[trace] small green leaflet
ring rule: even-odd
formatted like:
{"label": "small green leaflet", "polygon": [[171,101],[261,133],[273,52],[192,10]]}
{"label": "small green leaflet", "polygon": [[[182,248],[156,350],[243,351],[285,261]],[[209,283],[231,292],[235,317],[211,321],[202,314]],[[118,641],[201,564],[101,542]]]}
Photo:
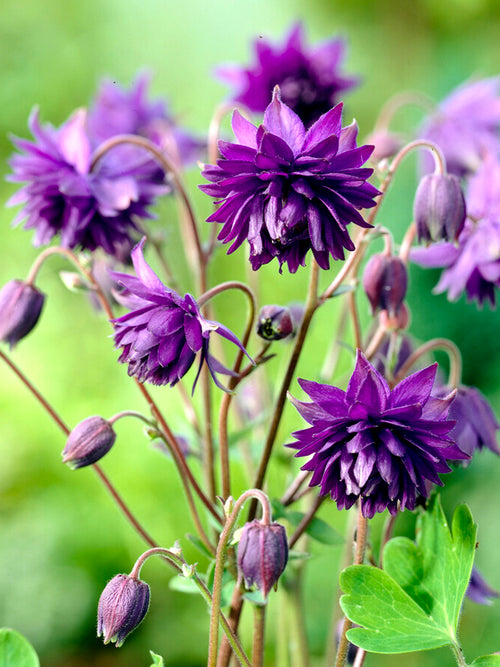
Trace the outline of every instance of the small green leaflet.
{"label": "small green leaflet", "polygon": [[455,643],[459,612],[470,577],[475,550],[476,528],[469,510],[464,504],[458,507],[453,517],[451,533],[437,495],[429,503],[428,510],[419,517],[416,544],[407,538],[399,537],[392,539],[386,546],[384,552],[384,571],[372,566],[350,566],[341,573],[340,584],[346,594],[340,600],[344,612],[353,622],[364,627],[351,629],[348,634],[349,641],[368,651],[383,653],[401,653],[434,648]]}
{"label": "small green leaflet", "polygon": [[477,658],[471,663],[470,667],[500,667],[500,655],[486,655]]}
{"label": "small green leaflet", "polygon": [[40,663],[37,654],[32,646],[25,637],[16,631],[8,628],[0,628],[0,667],[39,667]]}
{"label": "small green leaflet", "polygon": [[150,654],[153,660],[153,662],[150,667],[165,667],[165,663],[163,658],[160,655],[156,654],[152,651],[150,651]]}
{"label": "small green leaflet", "polygon": [[[318,517],[314,517],[306,529],[305,533],[315,540],[323,544],[331,546],[335,546],[343,544],[345,540],[337,531],[326,522]],[[290,522],[293,526],[297,527],[306,514],[302,512],[288,509],[277,500],[273,499],[272,504],[274,520],[284,519]]]}

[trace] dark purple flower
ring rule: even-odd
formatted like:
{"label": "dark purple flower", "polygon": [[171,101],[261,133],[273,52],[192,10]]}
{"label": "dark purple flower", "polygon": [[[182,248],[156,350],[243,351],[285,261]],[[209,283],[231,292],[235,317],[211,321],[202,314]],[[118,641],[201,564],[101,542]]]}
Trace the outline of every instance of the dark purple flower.
{"label": "dark purple flower", "polygon": [[90,108],[87,121],[88,132],[94,146],[116,135],[123,134],[132,134],[145,137],[164,150],[177,164],[189,164],[201,158],[203,143],[178,126],[168,110],[165,100],[149,100],[150,77],[144,73],[136,78],[129,90],[125,90],[109,79],[102,82],[97,95]]}
{"label": "dark purple flower", "polygon": [[295,329],[293,318],[289,309],[283,306],[277,305],[264,305],[260,311],[257,320],[257,334],[262,338],[268,341],[281,340],[290,336],[294,333]]}
{"label": "dark purple flower", "polygon": [[303,27],[299,22],[292,28],[283,46],[274,47],[264,39],[258,39],[254,41],[255,57],[255,64],[247,69],[236,66],[227,66],[218,68],[217,73],[220,79],[234,88],[232,100],[242,104],[252,111],[263,112],[270,103],[274,86],[279,84],[282,94],[282,99],[302,120],[307,127],[339,102],[341,93],[357,84],[358,79],[343,76],[340,71],[346,45],[342,39],[333,39],[308,49],[303,44]]}
{"label": "dark purple flower", "polygon": [[387,508],[394,516],[400,508],[414,509],[418,494],[427,497],[426,480],[442,486],[438,473],[450,472],[446,459],[463,459],[467,457],[447,435],[454,423],[446,419],[453,394],[442,400],[431,396],[437,363],[407,377],[392,389],[358,349],[355,369],[346,390],[301,379],[298,383],[314,402],[306,403],[291,399],[301,415],[312,427],[293,433],[296,441],[288,446],[298,449],[296,456],[311,456],[310,460],[301,469],[314,472],[309,486],[320,486],[321,495],[330,494],[340,509],[351,507],[359,497],[364,516],[370,518]]}
{"label": "dark purple flower", "polygon": [[97,637],[103,636],[104,643],[116,642],[116,647],[120,647],[124,643],[125,639],[142,621],[148,610],[150,598],[150,589],[147,583],[124,574],[119,574],[112,578],[106,586],[101,595],[98,606],[98,614]]}
{"label": "dark purple flower", "polygon": [[244,351],[243,346],[233,333],[223,325],[204,318],[195,299],[189,293],[183,297],[163,284],[143,258],[144,238],[132,251],[132,260],[137,277],[126,274],[112,272],[112,277],[126,289],[119,299],[131,310],[128,314],[113,320],[115,346],[123,349],[118,361],[128,364],[128,375],[136,377],[139,381],[159,385],[175,385],[190,369],[198,352],[200,353],[199,367],[193,388],[205,361],[217,386],[224,389],[217,378],[216,373],[233,374],[209,353],[210,334],[216,333],[230,341]]}
{"label": "dark purple flower", "polygon": [[10,280],[0,291],[0,340],[9,344],[12,349],[21,339],[28,335],[37,324],[44,304],[45,295],[32,285],[19,280]]}
{"label": "dark purple flower", "polygon": [[439,243],[426,248],[416,248],[411,251],[410,257],[412,261],[429,268],[445,268],[434,291],[440,293],[447,291],[449,301],[456,301],[465,289],[468,300],[477,300],[480,305],[485,301],[489,301],[494,307],[496,299],[495,288],[500,287],[500,197],[498,186],[500,175],[500,162],[488,153],[475,175],[471,177],[466,197],[466,201],[468,217],[458,239],[458,245],[450,243]]}
{"label": "dark purple flower", "polygon": [[237,551],[238,568],[248,588],[254,585],[261,591],[263,596],[266,597],[285,569],[288,558],[288,546],[285,528],[280,524],[275,522],[267,525],[256,519],[246,524],[243,528]]}
{"label": "dark purple flower", "polygon": [[[487,400],[476,387],[458,386],[456,395],[448,413],[448,417],[456,422],[449,434],[449,436],[465,454],[471,457],[478,451],[486,447],[500,456],[500,451],[497,441],[496,433],[500,428],[499,424],[492,409]],[[447,387],[443,386],[432,392],[435,397],[441,398],[449,392]]]}
{"label": "dark purple flower", "polygon": [[472,570],[469,584],[466,592],[466,596],[475,603],[485,605],[491,605],[493,601],[492,599],[500,596],[499,592],[491,587],[481,575],[476,567],[473,567]]}
{"label": "dark purple flower", "polygon": [[154,175],[139,164],[131,165],[104,158],[91,171],[91,144],[85,130],[85,110],[76,111],[58,130],[49,125],[41,127],[36,109],[30,117],[29,126],[35,138],[33,142],[15,137],[14,142],[21,153],[13,156],[10,161],[14,173],[8,178],[12,181],[26,184],[9,200],[8,205],[22,204],[22,208],[16,217],[15,224],[25,220],[25,229],[35,229],[34,245],[48,244],[55,235],[60,234],[60,242],[64,247],[94,250],[100,246],[109,255],[122,255],[124,246],[132,247],[133,233],[137,230],[136,217],[151,218],[148,208],[157,196],[168,190],[163,181],[163,171],[156,169]]}
{"label": "dark purple flower", "polygon": [[381,253],[377,253],[371,257],[366,266],[363,275],[363,287],[372,308],[373,314],[380,310],[386,310],[391,317],[398,313],[402,305],[406,295],[408,280],[406,265],[399,257]]}
{"label": "dark purple flower", "polygon": [[248,239],[250,247],[250,260],[254,270],[276,257],[281,265],[286,262],[292,274],[303,264],[310,249],[322,269],[329,269],[329,256],[344,260],[344,249],[353,250],[354,246],[346,227],[351,221],[362,227],[370,227],[359,213],[360,209],[373,207],[379,191],[367,181],[373,170],[361,167],[371,154],[372,146],[356,146],[357,127],[355,123],[345,128],[341,124],[342,105],[338,105],[319,119],[307,131],[298,116],[280,100],[279,91],[275,90],[272,103],[266,109],[263,124],[257,128],[235,111],[232,123],[238,143],[218,142],[222,157],[215,166],[207,166],[202,173],[212,184],[200,186],[203,191],[216,199],[220,206],[207,220],[224,224],[217,238],[231,244],[228,253],[232,252]]}
{"label": "dark purple flower", "polygon": [[93,464],[102,458],[112,447],[116,439],[116,434],[109,422],[100,416],[91,416],[79,423],[71,432],[68,437],[65,448],[62,453],[63,459],[63,463],[67,463],[73,470]]}
{"label": "dark purple flower", "polygon": [[[420,133],[420,137],[433,141],[441,148],[446,159],[448,171],[460,177],[475,172],[481,163],[483,155],[487,150],[497,154],[500,149],[500,76],[464,84],[458,88],[441,103],[434,114],[427,119]],[[426,154],[423,164],[426,171],[431,171],[432,158]]]}

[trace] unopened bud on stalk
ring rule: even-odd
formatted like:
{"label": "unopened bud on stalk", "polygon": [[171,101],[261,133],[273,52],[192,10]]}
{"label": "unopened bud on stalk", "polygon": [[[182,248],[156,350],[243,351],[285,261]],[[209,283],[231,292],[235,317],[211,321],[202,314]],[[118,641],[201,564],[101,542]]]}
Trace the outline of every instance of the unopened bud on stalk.
{"label": "unopened bud on stalk", "polygon": [[257,334],[262,338],[268,341],[280,340],[285,338],[294,333],[294,326],[291,313],[288,308],[278,305],[266,305],[261,308],[258,318]]}
{"label": "unopened bud on stalk", "polygon": [[417,189],[414,202],[414,220],[416,224],[418,241],[428,242],[442,240],[451,241],[456,240],[463,228],[466,216],[466,206],[459,179],[455,175],[444,173],[433,173],[423,177]]}
{"label": "unopened bud on stalk", "polygon": [[140,624],[148,611],[150,596],[150,589],[147,583],[125,574],[118,574],[110,580],[101,595],[98,606],[98,614],[97,637],[103,636],[105,645],[110,642],[116,642],[116,647],[120,647],[124,642],[125,638]]}
{"label": "unopened bud on stalk", "polygon": [[0,290],[0,340],[9,344],[12,349],[19,341],[30,333],[37,323],[41,313],[45,298],[44,294],[32,285],[19,280],[11,280]]}
{"label": "unopened bud on stalk", "polygon": [[387,311],[391,317],[398,313],[406,295],[407,287],[407,270],[403,261],[398,257],[380,253],[373,256],[367,264],[363,276],[363,286],[372,308],[373,314],[379,310]]}
{"label": "unopened bud on stalk", "polygon": [[91,416],[79,423],[70,433],[65,447],[62,453],[63,458],[63,462],[68,464],[71,468],[75,469],[87,466],[93,464],[101,458],[110,450],[116,439],[116,434],[109,422],[100,416]]}
{"label": "unopened bud on stalk", "polygon": [[270,590],[277,582],[286,567],[288,556],[288,546],[285,528],[276,522],[267,525],[256,519],[243,527],[241,537],[238,545],[237,558],[239,572],[243,577],[248,588],[255,584],[262,594],[266,598]]}

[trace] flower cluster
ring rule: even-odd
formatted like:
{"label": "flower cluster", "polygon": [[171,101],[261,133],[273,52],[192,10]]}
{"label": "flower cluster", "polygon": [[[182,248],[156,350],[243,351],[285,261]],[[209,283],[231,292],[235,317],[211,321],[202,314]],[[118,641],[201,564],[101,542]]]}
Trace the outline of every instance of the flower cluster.
{"label": "flower cluster", "polygon": [[196,300],[188,293],[183,297],[164,285],[145,260],[143,254],[144,238],[131,252],[136,276],[115,272],[111,276],[126,289],[120,296],[120,301],[130,309],[129,313],[113,320],[115,346],[122,349],[119,361],[128,364],[128,373],[142,382],[148,382],[155,385],[175,385],[188,371],[194,362],[196,354],[200,353],[199,368],[193,387],[205,362],[217,386],[224,389],[217,377],[216,373],[233,374],[209,353],[209,339],[213,332],[230,341],[244,351],[243,346],[233,333],[221,324],[203,318]]}
{"label": "flower cluster", "polygon": [[346,77],[340,71],[345,49],[345,45],[342,39],[334,39],[308,49],[303,46],[303,27],[299,22],[290,31],[283,46],[274,47],[264,39],[256,40],[254,44],[256,62],[252,67],[224,66],[218,68],[219,78],[235,88],[231,100],[242,104],[252,111],[263,112],[270,103],[273,89],[277,84],[281,88],[283,102],[297,114],[307,127],[340,101],[340,94],[356,85],[357,79],[353,77]]}
{"label": "flower cluster", "polygon": [[369,227],[358,210],[373,207],[379,191],[366,181],[372,173],[371,169],[362,167],[371,154],[373,146],[356,146],[357,127],[355,123],[342,129],[342,105],[338,105],[322,116],[307,130],[301,120],[280,98],[279,90],[275,90],[271,104],[266,108],[263,124],[257,128],[235,111],[232,124],[238,143],[218,142],[222,157],[215,166],[207,166],[202,173],[212,184],[200,186],[202,190],[216,199],[221,206],[208,218],[209,222],[224,223],[218,238],[226,243],[232,243],[228,252],[233,252],[247,239],[250,247],[250,261],[254,270],[276,258],[293,273],[303,264],[310,249],[321,268],[329,269],[329,257],[344,259],[344,249],[353,250],[354,246],[346,227],[351,222],[363,227]]}
{"label": "flower cluster", "polygon": [[351,507],[359,497],[364,516],[370,518],[387,508],[392,515],[400,509],[414,509],[418,495],[428,497],[427,482],[442,485],[439,474],[451,471],[446,459],[464,459],[468,458],[447,435],[455,423],[446,419],[453,394],[441,400],[431,396],[437,364],[408,376],[391,390],[386,381],[358,349],[355,369],[346,390],[305,380],[299,380],[299,384],[313,402],[307,403],[291,399],[298,411],[312,427],[293,433],[296,441],[288,446],[298,449],[296,456],[311,456],[301,469],[314,472],[309,485],[320,486],[321,495],[330,494],[340,509]]}

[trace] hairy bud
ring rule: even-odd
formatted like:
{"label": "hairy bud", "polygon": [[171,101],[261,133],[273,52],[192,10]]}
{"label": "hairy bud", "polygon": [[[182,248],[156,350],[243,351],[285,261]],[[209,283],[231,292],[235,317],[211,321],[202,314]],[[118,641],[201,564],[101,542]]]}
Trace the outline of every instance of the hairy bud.
{"label": "hairy bud", "polygon": [[275,523],[267,525],[256,519],[243,527],[237,553],[238,568],[245,581],[247,588],[255,584],[265,598],[271,589],[275,585],[286,566],[288,558],[288,546],[285,529],[281,524]]}
{"label": "hairy bud", "polygon": [[392,316],[398,313],[406,295],[407,287],[407,270],[405,264],[400,258],[384,254],[375,254],[367,264],[363,276],[363,286],[372,308],[373,313],[379,310],[386,311]]}
{"label": "hairy bud", "polygon": [[294,325],[291,312],[288,308],[278,305],[266,305],[261,308],[258,318],[257,334],[262,338],[268,341],[280,340],[285,338],[294,333]]}
{"label": "hairy bud", "polygon": [[464,197],[459,180],[455,175],[434,173],[423,177],[417,189],[414,202],[414,220],[416,224],[418,240],[426,242],[445,240],[455,241],[463,228],[466,216],[466,207]]}
{"label": "hairy bud", "polygon": [[71,432],[69,436],[65,447],[62,453],[63,458],[63,462],[68,464],[71,468],[75,469],[87,466],[93,464],[101,458],[110,450],[116,439],[116,434],[109,422],[100,416],[91,416],[79,423]]}
{"label": "hairy bud", "polygon": [[115,642],[117,647],[121,646],[126,638],[141,622],[148,611],[150,596],[150,589],[147,583],[124,574],[118,574],[110,580],[100,596],[98,607],[98,614],[97,637],[103,636],[104,643]]}
{"label": "hairy bud", "polygon": [[19,280],[12,280],[5,285],[0,292],[0,340],[9,344],[12,349],[21,339],[28,335],[38,322],[46,296],[32,285]]}

